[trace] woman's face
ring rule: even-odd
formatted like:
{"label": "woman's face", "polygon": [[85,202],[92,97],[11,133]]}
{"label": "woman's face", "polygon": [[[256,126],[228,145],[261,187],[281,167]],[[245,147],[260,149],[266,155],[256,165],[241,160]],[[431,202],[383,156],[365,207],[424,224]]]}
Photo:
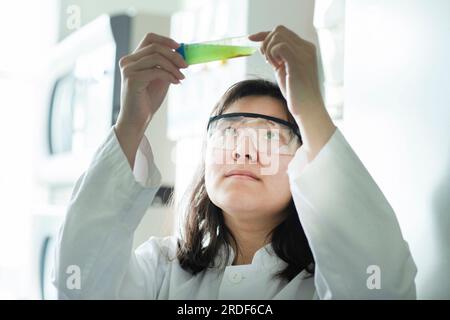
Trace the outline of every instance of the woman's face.
{"label": "woman's face", "polygon": [[[235,146],[226,150],[217,148],[207,144],[205,162],[205,183],[207,192],[212,202],[227,214],[233,215],[240,220],[252,219],[265,217],[275,219],[284,218],[284,210],[291,199],[291,195],[287,173],[287,167],[293,156],[289,155],[276,154],[268,155],[257,150],[251,138],[245,136],[238,139]],[[241,112],[262,114],[278,118],[287,121],[288,119],[284,106],[276,99],[266,96],[250,96],[239,99],[229,106],[224,113],[232,113]],[[248,172],[253,178],[246,175]]]}

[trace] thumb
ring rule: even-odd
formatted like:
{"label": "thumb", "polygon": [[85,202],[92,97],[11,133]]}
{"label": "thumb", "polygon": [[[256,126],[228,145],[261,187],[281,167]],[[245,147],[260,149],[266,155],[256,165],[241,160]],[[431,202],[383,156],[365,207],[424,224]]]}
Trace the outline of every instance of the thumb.
{"label": "thumb", "polygon": [[263,31],[265,32],[260,32],[253,34],[249,35],[248,38],[249,40],[254,41],[263,41],[267,36],[270,32],[268,31]]}

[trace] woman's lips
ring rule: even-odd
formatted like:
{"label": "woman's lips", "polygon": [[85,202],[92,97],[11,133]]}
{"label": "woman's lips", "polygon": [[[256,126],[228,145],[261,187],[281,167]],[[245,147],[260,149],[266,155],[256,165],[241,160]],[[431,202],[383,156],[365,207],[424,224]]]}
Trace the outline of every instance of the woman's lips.
{"label": "woman's lips", "polygon": [[250,171],[244,170],[232,170],[225,174],[225,177],[231,177],[241,179],[256,181],[260,180],[256,175]]}
{"label": "woman's lips", "polygon": [[254,178],[246,175],[234,174],[235,175],[226,176],[229,178],[234,178],[248,180],[256,181],[258,180]]}

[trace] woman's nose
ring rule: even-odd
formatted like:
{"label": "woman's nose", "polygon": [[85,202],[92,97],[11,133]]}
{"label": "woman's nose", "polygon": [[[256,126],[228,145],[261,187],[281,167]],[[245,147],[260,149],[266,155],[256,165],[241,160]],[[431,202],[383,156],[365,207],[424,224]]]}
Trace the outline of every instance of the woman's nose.
{"label": "woman's nose", "polygon": [[245,161],[256,162],[257,160],[257,150],[255,146],[254,141],[252,141],[251,137],[247,135],[242,135],[244,136],[239,137],[237,141],[236,146],[232,152],[232,159],[235,161],[242,160],[240,161]]}

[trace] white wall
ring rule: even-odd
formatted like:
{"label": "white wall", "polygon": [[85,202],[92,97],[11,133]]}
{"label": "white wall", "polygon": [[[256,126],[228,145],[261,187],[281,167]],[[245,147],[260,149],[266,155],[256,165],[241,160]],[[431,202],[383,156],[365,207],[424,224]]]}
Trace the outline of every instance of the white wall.
{"label": "white wall", "polygon": [[0,160],[0,299],[29,299],[30,277],[29,270],[30,258],[31,210],[41,199],[39,190],[33,180],[33,159],[35,146],[33,140],[38,114],[36,101],[42,99],[43,93],[41,71],[51,48],[57,39],[57,27],[58,0],[50,0],[34,2],[26,0],[2,1],[0,5],[0,38],[2,42],[0,53],[0,110],[1,114],[0,135],[0,145],[2,149]]}
{"label": "white wall", "polygon": [[418,268],[417,285],[419,298],[450,298],[450,282],[448,274],[450,267],[450,185],[450,0],[427,1],[423,0],[360,0],[347,2],[346,16],[345,100],[344,117],[346,136],[384,192],[397,214],[405,237],[409,243]]}

